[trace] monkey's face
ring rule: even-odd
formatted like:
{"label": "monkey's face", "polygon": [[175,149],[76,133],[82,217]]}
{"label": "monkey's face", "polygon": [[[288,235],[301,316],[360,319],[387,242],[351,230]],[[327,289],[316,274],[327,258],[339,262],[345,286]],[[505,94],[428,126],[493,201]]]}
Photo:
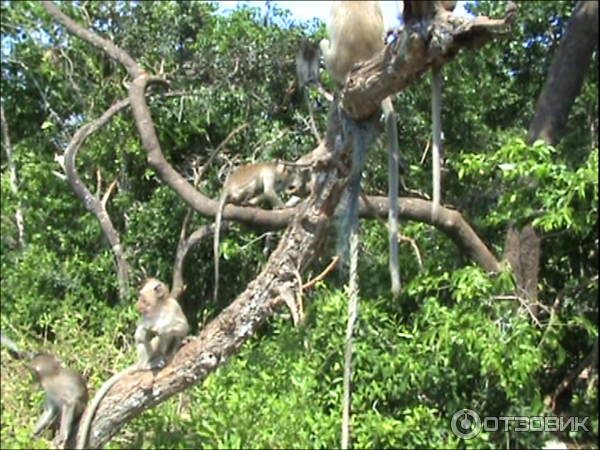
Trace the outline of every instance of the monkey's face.
{"label": "monkey's face", "polygon": [[297,170],[292,179],[287,188],[288,193],[292,195],[296,195],[300,197],[306,197],[309,193],[307,186],[310,176],[310,172],[307,170]]}
{"label": "monkey's face", "polygon": [[138,311],[141,315],[145,317],[150,315],[152,310],[153,310],[156,303],[156,299],[151,292],[141,291],[139,294],[137,304],[136,302],[136,307]]}
{"label": "monkey's face", "polygon": [[148,279],[143,285],[138,294],[138,300],[136,304],[137,311],[144,317],[150,317],[157,309],[158,302],[165,300],[169,294],[166,285],[159,280],[155,279]]}
{"label": "monkey's face", "polygon": [[286,182],[290,180],[292,176],[292,172],[288,166],[288,165],[285,164],[278,161],[276,169],[278,176],[279,179]]}

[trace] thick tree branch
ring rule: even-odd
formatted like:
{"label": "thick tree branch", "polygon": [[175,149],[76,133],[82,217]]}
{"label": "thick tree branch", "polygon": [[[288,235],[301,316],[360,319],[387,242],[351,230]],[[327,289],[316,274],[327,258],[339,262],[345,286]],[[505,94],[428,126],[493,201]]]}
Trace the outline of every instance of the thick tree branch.
{"label": "thick tree branch", "polygon": [[429,20],[419,21],[411,21],[397,33],[395,41],[387,46],[376,56],[363,64],[357,64],[348,77],[341,95],[342,106],[351,119],[360,120],[370,116],[379,110],[382,100],[412,85],[435,66],[440,66],[454,59],[462,48],[477,48],[494,39],[502,36],[514,19],[514,10],[508,10],[505,19],[501,20],[478,17],[472,20],[455,16],[451,14],[437,14]]}
{"label": "thick tree branch", "polygon": [[[532,144],[540,138],[550,145],[556,145],[562,137],[566,128],[567,121],[575,100],[579,94],[594,50],[598,45],[598,1],[580,1],[576,6],[559,47],[552,67],[543,90],[538,100],[535,114],[529,128],[528,143]],[[520,289],[527,293],[532,304],[531,311],[532,316],[536,321],[539,308],[537,304],[537,289],[539,260],[541,253],[541,239],[535,229],[529,224],[519,231],[513,230],[514,225],[509,226],[508,238],[525,245],[526,252],[509,252],[509,260],[517,277]],[[520,259],[526,260],[527,264],[520,264]]]}
{"label": "thick tree branch", "polygon": [[[440,214],[434,222],[431,216],[431,202],[420,199],[410,198],[399,198],[399,219],[430,224],[446,234],[461,250],[464,254],[473,260],[489,273],[498,273],[502,271],[502,265],[487,247],[458,211],[440,207]],[[387,197],[367,197],[374,208],[370,208],[361,201],[360,206],[360,216],[364,217],[376,212],[379,217],[387,217]]]}

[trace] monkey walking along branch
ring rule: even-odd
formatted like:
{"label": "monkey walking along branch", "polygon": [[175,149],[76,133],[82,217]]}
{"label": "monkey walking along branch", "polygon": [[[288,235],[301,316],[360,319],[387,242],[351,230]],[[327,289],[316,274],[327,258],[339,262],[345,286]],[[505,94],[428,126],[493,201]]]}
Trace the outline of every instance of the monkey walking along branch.
{"label": "monkey walking along branch", "polygon": [[277,193],[287,187],[292,178],[291,172],[287,164],[280,162],[264,162],[260,163],[243,165],[232,172],[225,183],[216,216],[213,248],[214,256],[215,279],[214,284],[214,298],[216,302],[218,295],[219,273],[219,239],[223,210],[228,202],[237,205],[250,205],[254,206],[266,199],[270,201],[271,205],[276,208],[285,208],[284,204]]}

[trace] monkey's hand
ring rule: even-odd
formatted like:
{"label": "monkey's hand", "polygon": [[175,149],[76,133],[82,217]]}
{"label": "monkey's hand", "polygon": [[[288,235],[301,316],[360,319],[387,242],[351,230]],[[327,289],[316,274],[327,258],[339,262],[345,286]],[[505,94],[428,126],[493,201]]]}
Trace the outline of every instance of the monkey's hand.
{"label": "monkey's hand", "polygon": [[156,326],[152,326],[144,329],[146,333],[146,338],[149,340],[160,335],[160,328]]}

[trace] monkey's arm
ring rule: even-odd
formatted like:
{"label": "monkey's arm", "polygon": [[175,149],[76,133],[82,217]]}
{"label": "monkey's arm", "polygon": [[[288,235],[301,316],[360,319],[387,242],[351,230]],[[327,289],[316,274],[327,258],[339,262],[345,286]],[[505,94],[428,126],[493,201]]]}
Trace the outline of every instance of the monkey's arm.
{"label": "monkey's arm", "polygon": [[58,408],[47,396],[44,405],[44,411],[38,420],[34,429],[33,434],[34,437],[38,437],[56,418],[58,412]]}
{"label": "monkey's arm", "polygon": [[268,199],[274,207],[280,208],[284,208],[285,206],[276,191],[277,177],[274,170],[265,175],[264,182],[264,192],[262,196]]}

